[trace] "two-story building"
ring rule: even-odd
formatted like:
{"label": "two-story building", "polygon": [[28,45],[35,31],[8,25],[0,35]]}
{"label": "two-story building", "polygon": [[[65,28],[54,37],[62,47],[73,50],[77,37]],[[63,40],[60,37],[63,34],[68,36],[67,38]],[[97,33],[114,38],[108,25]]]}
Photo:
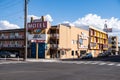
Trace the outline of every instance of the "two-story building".
{"label": "two-story building", "polygon": [[0,30],[0,51],[7,51],[15,53],[19,53],[20,57],[23,57],[24,53],[24,29],[11,29],[7,30]]}

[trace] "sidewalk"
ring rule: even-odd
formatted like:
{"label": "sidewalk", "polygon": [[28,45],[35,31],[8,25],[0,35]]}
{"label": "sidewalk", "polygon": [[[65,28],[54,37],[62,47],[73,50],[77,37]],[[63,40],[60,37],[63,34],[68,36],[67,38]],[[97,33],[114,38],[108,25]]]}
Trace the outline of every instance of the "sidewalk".
{"label": "sidewalk", "polygon": [[25,61],[30,62],[57,62],[61,60],[57,59],[33,59],[29,58]]}
{"label": "sidewalk", "polygon": [[0,58],[0,60],[7,61],[23,61],[23,58]]}

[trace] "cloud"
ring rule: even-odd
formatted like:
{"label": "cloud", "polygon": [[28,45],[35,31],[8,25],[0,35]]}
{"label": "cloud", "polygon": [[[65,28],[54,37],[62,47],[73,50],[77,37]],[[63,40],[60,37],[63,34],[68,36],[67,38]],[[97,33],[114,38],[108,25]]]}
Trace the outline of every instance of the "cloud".
{"label": "cloud", "polygon": [[104,27],[104,23],[106,19],[101,19],[101,17],[96,15],[97,14],[89,14],[81,18],[78,18],[78,20],[74,21],[73,24],[78,27],[85,26],[90,26],[88,25],[94,26],[99,28],[103,28]]}
{"label": "cloud", "polygon": [[0,23],[0,30],[11,29],[21,28],[18,26],[18,25],[10,23],[9,21],[5,20],[1,20]]}
{"label": "cloud", "polygon": [[52,22],[53,21],[52,17],[48,14],[46,15],[45,16],[46,20]]}
{"label": "cloud", "polygon": [[61,23],[62,25],[69,26],[74,26],[74,24],[72,24],[72,23],[68,21],[65,21]]}
{"label": "cloud", "polygon": [[84,28],[84,29],[88,29],[88,26],[93,26],[102,30],[104,27],[105,21],[108,21],[106,23],[108,27],[108,28],[112,28],[112,33],[109,33],[109,35],[118,36],[120,35],[120,20],[118,18],[112,17],[108,19],[104,18],[101,18],[101,16],[99,16],[96,14],[86,14],[88,15],[83,16],[85,17],[79,18],[76,20],[72,22],[66,21],[65,21],[60,24],[69,24],[67,25],[71,24],[77,27]]}
{"label": "cloud", "polygon": [[[28,20],[29,22],[32,16],[34,19],[40,19],[42,17],[40,16],[32,15],[28,15]],[[46,14],[48,15],[45,15],[45,20],[48,21],[52,22],[53,20],[50,14]]]}
{"label": "cloud", "polygon": [[63,21],[62,24],[67,24],[65,23],[70,24],[71,24],[77,27],[83,28],[85,26],[92,26],[102,29],[104,28],[105,21],[108,21],[106,23],[108,26],[108,28],[112,28],[114,32],[116,31],[120,31],[120,20],[117,18],[111,17],[113,18],[108,19],[100,18],[102,17],[95,14],[87,14],[87,15],[81,18],[78,18],[76,21],[72,22],[67,21]]}

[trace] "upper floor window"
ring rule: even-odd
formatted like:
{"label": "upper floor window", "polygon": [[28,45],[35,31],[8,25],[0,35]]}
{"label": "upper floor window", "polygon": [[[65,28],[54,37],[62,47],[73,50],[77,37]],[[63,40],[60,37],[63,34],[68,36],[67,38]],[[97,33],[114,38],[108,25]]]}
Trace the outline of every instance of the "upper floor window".
{"label": "upper floor window", "polygon": [[14,36],[16,34],[14,33],[10,33],[10,36]]}
{"label": "upper floor window", "polygon": [[83,39],[80,38],[79,40],[79,44],[83,45]]}
{"label": "upper floor window", "polygon": [[19,34],[17,33],[15,33],[15,36],[19,36]]}
{"label": "upper floor window", "polygon": [[1,34],[0,35],[2,37],[5,35],[3,33]]}

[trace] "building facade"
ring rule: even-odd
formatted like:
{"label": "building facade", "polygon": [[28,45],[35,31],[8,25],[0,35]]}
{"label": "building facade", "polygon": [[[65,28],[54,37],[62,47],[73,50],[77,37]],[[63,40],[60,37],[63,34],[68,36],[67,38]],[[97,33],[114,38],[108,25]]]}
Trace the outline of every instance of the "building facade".
{"label": "building facade", "polygon": [[[50,22],[46,21],[44,17],[42,15],[41,19],[35,19],[31,18],[31,20],[28,24],[27,26],[28,40],[28,57],[35,58],[58,58],[62,59],[73,58],[78,58],[82,55],[86,53],[92,53],[93,57],[97,57],[99,54],[108,50],[108,35],[107,33],[103,31],[90,26],[89,27],[87,30],[83,29],[68,25],[60,24],[55,26],[51,26]],[[7,51],[19,53],[19,55],[23,58],[25,49],[24,44],[25,39],[24,34],[24,29],[15,29],[11,30],[1,30],[0,33],[0,50],[7,50]]]}
{"label": "building facade", "polygon": [[77,58],[81,56],[79,55],[86,53],[88,50],[88,37],[89,31],[85,30],[75,27],[71,26],[60,25],[56,26],[52,26],[50,29],[50,43],[47,44],[50,44],[50,58],[63,58],[61,59],[68,58]]}
{"label": "building facade", "polygon": [[[68,26],[60,24],[60,25],[55,26],[51,26],[50,23],[45,21],[43,16],[42,19],[43,20],[38,21],[37,19],[37,21],[32,18],[31,17],[31,22],[27,24],[29,25],[28,29],[29,35],[28,39],[31,43],[31,57],[36,58],[34,57],[43,58],[58,58],[62,59],[69,58],[76,58],[80,57],[80,54],[83,54],[87,52],[88,50],[88,36],[89,32],[88,30],[84,30],[73,26]],[[41,27],[37,27],[37,25],[42,25]],[[34,24],[34,28],[33,26]]]}
{"label": "building facade", "polygon": [[20,57],[23,57],[24,53],[24,29],[12,29],[8,30],[0,30],[0,51],[8,51],[14,53],[18,53]]}
{"label": "building facade", "polygon": [[95,58],[96,57],[100,54],[98,53],[106,52],[108,49],[108,34],[107,33],[103,31],[98,29],[91,26],[89,28],[89,50]]}
{"label": "building facade", "polygon": [[108,51],[111,52],[112,55],[117,55],[119,50],[118,47],[118,37],[116,36],[109,36],[109,40],[108,38],[109,43],[109,47]]}

